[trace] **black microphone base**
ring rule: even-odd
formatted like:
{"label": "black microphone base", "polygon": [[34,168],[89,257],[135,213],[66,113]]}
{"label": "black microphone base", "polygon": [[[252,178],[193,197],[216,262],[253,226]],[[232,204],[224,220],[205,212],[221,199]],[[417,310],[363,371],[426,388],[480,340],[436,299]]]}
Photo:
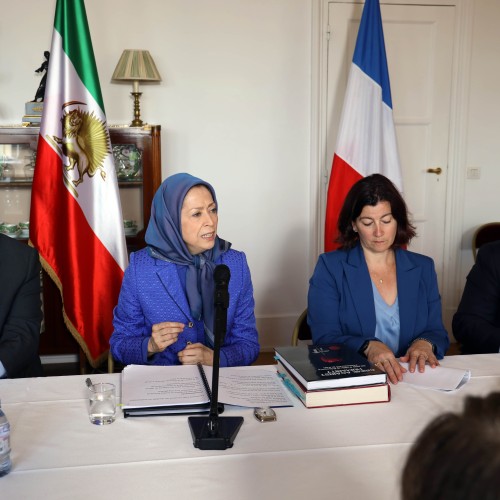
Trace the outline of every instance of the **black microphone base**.
{"label": "black microphone base", "polygon": [[193,440],[194,447],[204,450],[224,450],[233,446],[234,439],[243,423],[243,417],[217,417],[217,425],[215,430],[211,430],[210,425],[210,417],[188,417],[188,420]]}

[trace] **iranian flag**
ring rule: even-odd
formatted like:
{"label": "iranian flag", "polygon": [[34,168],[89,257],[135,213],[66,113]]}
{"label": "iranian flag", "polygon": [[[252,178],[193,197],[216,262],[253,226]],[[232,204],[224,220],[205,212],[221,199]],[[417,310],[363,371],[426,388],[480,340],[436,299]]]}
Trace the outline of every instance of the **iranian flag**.
{"label": "iranian flag", "polygon": [[128,263],[118,186],[101,92],[83,0],[57,0],[56,10],[44,102],[31,200],[30,235],[31,244],[38,249],[43,266],[59,288],[62,298],[65,323],[82,348],[92,366],[96,367],[104,361],[109,348],[109,338],[113,330],[112,324],[113,308],[117,302],[124,271]]}
{"label": "iranian flag", "polygon": [[352,185],[362,178],[378,172],[388,177],[402,192],[402,173],[400,165],[394,125],[390,85],[379,0],[366,0],[363,11],[350,70],[328,188],[325,222],[325,251],[333,250],[339,246],[335,242],[338,235],[337,222],[345,198]]}

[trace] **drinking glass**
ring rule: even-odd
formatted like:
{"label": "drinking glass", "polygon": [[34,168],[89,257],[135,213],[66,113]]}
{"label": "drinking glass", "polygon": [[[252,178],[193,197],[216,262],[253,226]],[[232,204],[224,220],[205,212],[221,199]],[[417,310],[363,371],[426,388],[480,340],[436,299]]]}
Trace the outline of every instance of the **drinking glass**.
{"label": "drinking glass", "polygon": [[92,423],[98,425],[104,425],[114,423],[116,412],[116,404],[115,385],[111,383],[94,383],[89,388],[89,418]]}

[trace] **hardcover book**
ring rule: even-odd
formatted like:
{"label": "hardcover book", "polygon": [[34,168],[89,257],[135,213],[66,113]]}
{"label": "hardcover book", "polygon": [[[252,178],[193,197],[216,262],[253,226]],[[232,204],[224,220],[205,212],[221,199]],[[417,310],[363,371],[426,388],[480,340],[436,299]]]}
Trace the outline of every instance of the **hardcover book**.
{"label": "hardcover book", "polygon": [[329,345],[287,346],[275,348],[275,356],[298,381],[303,385],[306,390],[326,389],[377,384],[385,384],[387,380],[385,372],[370,364],[365,357],[341,344],[331,344]]}
{"label": "hardcover book", "polygon": [[314,408],[330,406],[338,406],[369,403],[390,402],[390,389],[389,384],[376,384],[365,386],[356,386],[344,388],[328,389],[321,389],[309,391],[305,389],[303,385],[278,361],[277,366],[278,374],[287,388],[308,408]]}

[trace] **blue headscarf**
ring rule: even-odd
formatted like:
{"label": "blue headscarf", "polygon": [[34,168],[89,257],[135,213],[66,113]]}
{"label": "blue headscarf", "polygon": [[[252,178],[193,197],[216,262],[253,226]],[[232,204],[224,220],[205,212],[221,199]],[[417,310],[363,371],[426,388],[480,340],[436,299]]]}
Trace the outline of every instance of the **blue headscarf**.
{"label": "blue headscarf", "polygon": [[215,243],[213,248],[197,255],[191,255],[182,237],[181,226],[181,210],[184,199],[189,190],[195,186],[205,186],[210,192],[215,203],[217,204],[215,192],[212,186],[208,183],[187,173],[180,173],[168,177],[161,185],[155,194],[153,199],[150,219],[145,236],[146,241],[150,255],[156,258],[177,264],[187,266],[186,281],[186,293],[192,316],[198,321],[203,317],[205,332],[209,342],[213,347],[214,293],[213,274],[216,262],[220,255],[228,250],[232,245],[216,236]]}

